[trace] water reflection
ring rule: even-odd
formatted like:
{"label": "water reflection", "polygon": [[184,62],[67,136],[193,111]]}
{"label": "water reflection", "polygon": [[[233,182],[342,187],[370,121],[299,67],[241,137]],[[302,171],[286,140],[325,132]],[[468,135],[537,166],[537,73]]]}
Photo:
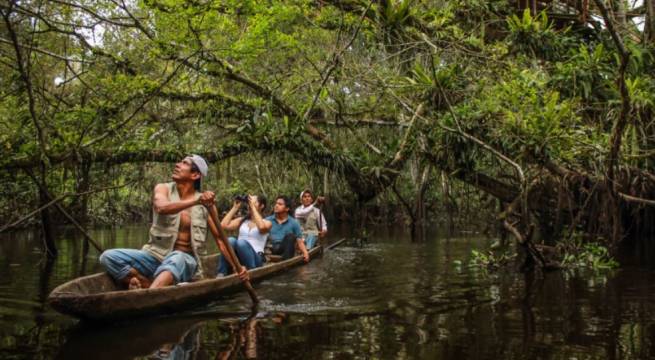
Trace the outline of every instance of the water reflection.
{"label": "water reflection", "polygon": [[[299,358],[550,359],[630,359],[655,357],[655,305],[651,300],[655,292],[655,272],[638,269],[626,269],[613,273],[552,272],[542,276],[522,276],[509,271],[487,275],[467,266],[471,249],[483,249],[491,244],[491,239],[468,237],[446,239],[428,234],[424,242],[412,242],[405,233],[385,229],[365,242],[354,240],[309,264],[256,285],[262,303],[254,314],[246,294],[227,296],[189,313],[161,319],[141,320],[119,326],[89,326],[55,313],[45,305],[45,297],[55,286],[80,275],[98,271],[97,253],[71,234],[63,234],[59,241],[60,257],[48,262],[42,255],[38,238],[27,236],[0,240],[0,358],[48,358],[55,354],[60,359],[90,358],[94,359],[169,358],[221,359],[252,358],[280,359]],[[139,227],[96,232],[92,235],[106,247],[139,247],[148,229]]]}
{"label": "water reflection", "polygon": [[131,359],[145,356],[156,359],[187,359],[200,348],[200,331],[203,324],[207,319],[193,317],[183,318],[152,320],[145,320],[130,324],[115,326],[104,325],[95,327],[89,324],[82,324],[70,330],[67,335],[68,339],[56,356],[57,359],[92,359],[96,360],[111,359]]}
{"label": "water reflection", "polygon": [[[219,352],[215,360],[225,360],[237,358],[256,359],[258,358],[258,338],[261,334],[262,330],[257,317],[256,313],[254,313],[243,321],[236,322],[231,325],[231,341],[225,350]],[[276,316],[272,318],[275,322],[282,321],[283,314],[281,317]]]}

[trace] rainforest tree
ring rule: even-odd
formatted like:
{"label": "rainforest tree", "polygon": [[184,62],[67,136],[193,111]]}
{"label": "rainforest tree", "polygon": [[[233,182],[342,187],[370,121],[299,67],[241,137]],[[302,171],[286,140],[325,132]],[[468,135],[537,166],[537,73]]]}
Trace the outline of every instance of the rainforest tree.
{"label": "rainforest tree", "polygon": [[[372,201],[393,201],[403,208],[413,228],[422,224],[435,200],[457,209],[452,185],[465,184],[482,194],[475,206],[486,207],[523,247],[527,266],[547,264],[532,243],[536,228],[548,245],[578,235],[607,245],[612,249],[653,256],[655,192],[653,107],[655,103],[653,1],[647,0],[636,9],[624,1],[567,2],[443,1],[185,1],[181,0],[107,1],[10,1],[0,5],[1,126],[3,203],[15,221],[30,210],[41,208],[40,223],[47,228],[56,217],[85,224],[101,202],[118,208],[127,191],[120,184],[137,184],[145,194],[144,165],[173,161],[193,151],[218,164],[217,173],[229,173],[231,158],[238,157],[251,165],[281,156],[293,159],[295,165],[276,171],[292,173],[305,164],[329,183],[352,195],[353,206],[360,207]],[[263,192],[271,185],[258,182]],[[236,179],[222,177],[226,184]]]}

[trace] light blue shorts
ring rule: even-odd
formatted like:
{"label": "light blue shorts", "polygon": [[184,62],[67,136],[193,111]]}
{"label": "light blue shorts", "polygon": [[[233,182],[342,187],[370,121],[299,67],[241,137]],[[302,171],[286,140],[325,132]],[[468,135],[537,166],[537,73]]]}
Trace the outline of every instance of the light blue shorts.
{"label": "light blue shorts", "polygon": [[318,240],[318,236],[316,235],[312,235],[306,234],[304,239],[307,250],[309,250],[313,248],[316,244]]}
{"label": "light blue shorts", "polygon": [[111,249],[102,253],[99,260],[109,274],[115,279],[120,281],[126,277],[129,273],[131,268],[136,269],[139,273],[148,278],[153,279],[157,277],[162,271],[168,271],[173,275],[175,283],[190,281],[197,269],[197,263],[194,257],[187,253],[180,251],[174,251],[168,254],[162,262],[148,252],[143,250],[129,249]]}

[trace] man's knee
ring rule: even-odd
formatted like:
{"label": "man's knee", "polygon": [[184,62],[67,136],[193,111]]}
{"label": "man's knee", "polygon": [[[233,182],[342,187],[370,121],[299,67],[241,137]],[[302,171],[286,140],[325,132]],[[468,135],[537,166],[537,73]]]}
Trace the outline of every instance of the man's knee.
{"label": "man's knee", "polygon": [[164,276],[170,276],[174,279],[174,283],[181,282],[181,276],[184,270],[185,263],[178,258],[172,258],[166,262],[161,264],[156,270],[154,274],[154,278],[158,278],[163,274],[167,274]]}
{"label": "man's knee", "polygon": [[156,276],[165,271],[170,271],[176,282],[190,280],[197,269],[197,264],[195,259],[190,255],[179,251],[175,251],[165,259],[155,272]]}
{"label": "man's knee", "polygon": [[176,251],[172,253],[162,262],[162,265],[171,265],[178,268],[184,267],[186,263],[186,259],[183,252],[177,251]]}
{"label": "man's knee", "polygon": [[107,251],[105,251],[100,255],[99,260],[99,261],[101,264],[106,266],[108,260],[106,259],[108,258]]}
{"label": "man's knee", "polygon": [[112,263],[116,262],[115,253],[115,252],[112,248],[111,250],[107,250],[102,253],[99,258],[99,261],[102,265],[107,266]]}

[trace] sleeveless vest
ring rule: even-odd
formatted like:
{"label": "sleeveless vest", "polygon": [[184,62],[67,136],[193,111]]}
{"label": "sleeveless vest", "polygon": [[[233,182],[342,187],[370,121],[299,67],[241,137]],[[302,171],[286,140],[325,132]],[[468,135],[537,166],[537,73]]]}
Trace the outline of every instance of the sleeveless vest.
{"label": "sleeveless vest", "polygon": [[320,230],[318,226],[319,212],[315,207],[306,217],[302,218],[297,218],[301,226],[304,235],[318,235]]}
{"label": "sleeveless vest", "polygon": [[[180,213],[166,215],[157,213],[153,207],[153,222],[149,232],[149,242],[141,249],[148,252],[161,261],[173,250],[179,231]],[[191,246],[193,251],[193,255],[198,265],[196,273],[194,277],[202,277],[202,264],[200,258],[201,255],[206,255],[206,242],[208,211],[203,205],[195,205],[187,209],[190,216],[191,224]],[[180,200],[175,182],[165,184],[169,187],[169,197],[171,202],[179,202]],[[195,191],[194,197],[198,199],[201,194]]]}

